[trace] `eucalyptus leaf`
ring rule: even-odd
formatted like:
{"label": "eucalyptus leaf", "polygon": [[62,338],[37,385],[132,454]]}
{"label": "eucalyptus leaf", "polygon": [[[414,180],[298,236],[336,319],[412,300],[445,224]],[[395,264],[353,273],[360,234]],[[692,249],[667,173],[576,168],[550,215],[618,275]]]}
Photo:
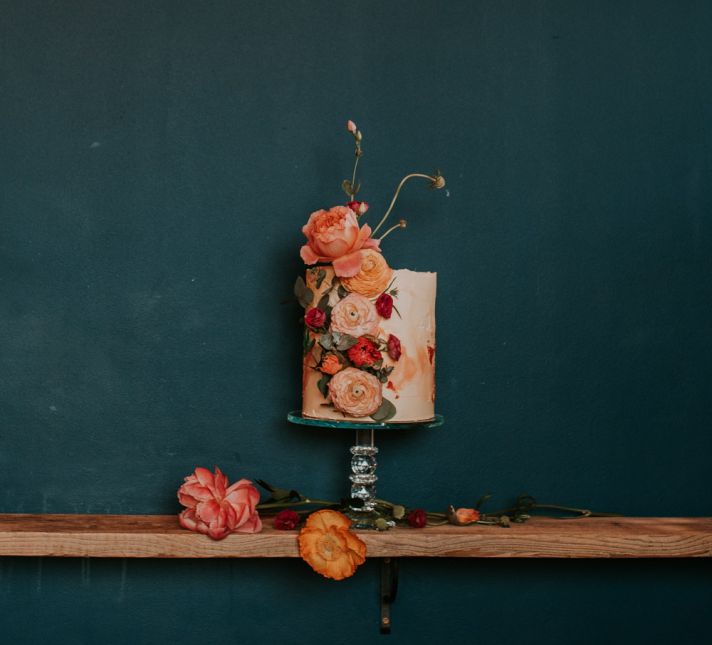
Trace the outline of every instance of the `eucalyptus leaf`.
{"label": "eucalyptus leaf", "polygon": [[329,299],[329,295],[324,293],[318,302],[317,307],[322,310],[325,311],[328,306]]}
{"label": "eucalyptus leaf", "polygon": [[338,297],[342,299],[346,297],[349,293],[340,283],[337,290]]}
{"label": "eucalyptus leaf", "polygon": [[373,420],[378,422],[383,423],[389,420],[395,416],[397,410],[394,404],[390,400],[383,398],[381,406],[370,416]]}
{"label": "eucalyptus leaf", "polygon": [[301,306],[305,308],[305,309],[311,305],[314,296],[312,290],[307,287],[306,284],[300,275],[295,282],[294,289],[294,293]]}
{"label": "eucalyptus leaf", "polygon": [[319,343],[324,349],[328,351],[332,349],[334,340],[330,333],[324,333],[319,338]]}
{"label": "eucalyptus leaf", "polygon": [[343,351],[347,350],[352,347],[358,342],[357,338],[348,334],[340,334],[338,341],[334,339],[336,343],[336,349]]}
{"label": "eucalyptus leaf", "polygon": [[318,270],[316,278],[316,287],[317,289],[321,288],[322,283],[326,276],[326,271],[322,268]]}
{"label": "eucalyptus leaf", "polygon": [[352,194],[352,187],[351,183],[348,179],[344,179],[346,180],[343,180],[341,185],[342,189],[346,194],[349,198]]}
{"label": "eucalyptus leaf", "polygon": [[328,384],[331,379],[331,375],[324,374],[317,383],[317,387],[324,398],[327,398],[329,392],[328,388]]}

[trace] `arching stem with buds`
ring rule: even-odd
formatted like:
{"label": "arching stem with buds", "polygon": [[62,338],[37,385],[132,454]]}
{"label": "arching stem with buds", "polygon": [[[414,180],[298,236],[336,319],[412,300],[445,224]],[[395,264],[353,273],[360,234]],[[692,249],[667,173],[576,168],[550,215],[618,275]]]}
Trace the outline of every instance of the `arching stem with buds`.
{"label": "arching stem with buds", "polygon": [[[445,187],[445,179],[438,173],[434,176],[421,173],[412,173],[405,176],[398,185],[388,209],[381,220],[373,231],[372,236],[376,233],[386,221],[392,211],[401,190],[407,181],[413,178],[422,178],[430,181],[431,188],[438,189]],[[389,229],[383,237],[389,233],[393,229]]]}

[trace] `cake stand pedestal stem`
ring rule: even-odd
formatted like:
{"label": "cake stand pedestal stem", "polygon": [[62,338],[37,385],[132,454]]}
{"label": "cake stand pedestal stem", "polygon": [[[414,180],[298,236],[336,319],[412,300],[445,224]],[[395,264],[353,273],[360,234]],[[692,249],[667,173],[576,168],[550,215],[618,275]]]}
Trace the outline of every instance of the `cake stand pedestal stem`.
{"label": "cake stand pedestal stem", "polygon": [[375,512],[376,486],[377,477],[375,473],[377,465],[376,456],[379,450],[375,446],[373,429],[356,429],[355,445],[350,448],[351,458],[351,473],[349,477],[351,484],[351,491],[350,495],[352,502],[349,515],[353,522],[353,527],[361,529],[374,529],[377,516]]}

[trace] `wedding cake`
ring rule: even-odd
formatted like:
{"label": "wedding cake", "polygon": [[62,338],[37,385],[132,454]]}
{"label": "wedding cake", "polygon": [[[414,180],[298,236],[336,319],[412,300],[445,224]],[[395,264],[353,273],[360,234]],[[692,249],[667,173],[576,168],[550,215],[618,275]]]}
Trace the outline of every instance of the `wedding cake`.
{"label": "wedding cake", "polygon": [[386,221],[405,182],[414,177],[427,178],[433,188],[442,188],[445,183],[442,176],[413,173],[402,180],[388,210],[374,230],[358,221],[369,209],[367,202],[356,201],[355,169],[361,154],[361,133],[350,120],[346,126],[356,141],[356,163],[351,181],[345,180],[342,185],[350,199],[348,203],[312,213],[302,230],[307,239],[300,255],[307,266],[306,279],[299,277],[295,285],[295,294],[304,309],[302,415],[311,418],[342,421],[406,423],[430,420],[434,417],[435,380],[435,318],[436,274],[391,268],[380,250],[382,240],[394,230],[405,227],[404,219],[377,238],[373,237]]}

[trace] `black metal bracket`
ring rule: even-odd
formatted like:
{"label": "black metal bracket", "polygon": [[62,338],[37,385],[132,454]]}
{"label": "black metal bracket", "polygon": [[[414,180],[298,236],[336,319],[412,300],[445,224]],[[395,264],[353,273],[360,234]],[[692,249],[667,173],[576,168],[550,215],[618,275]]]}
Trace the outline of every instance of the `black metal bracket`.
{"label": "black metal bracket", "polygon": [[380,607],[380,632],[383,634],[390,634],[391,630],[391,606],[396,598],[398,587],[398,561],[394,558],[382,558],[381,563]]}

